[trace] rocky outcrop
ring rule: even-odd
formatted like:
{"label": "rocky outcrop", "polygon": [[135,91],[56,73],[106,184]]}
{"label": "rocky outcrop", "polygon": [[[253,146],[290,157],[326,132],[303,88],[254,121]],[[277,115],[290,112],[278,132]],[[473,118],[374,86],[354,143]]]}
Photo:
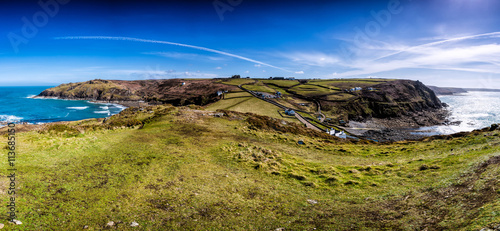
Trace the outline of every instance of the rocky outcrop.
{"label": "rocky outcrop", "polygon": [[436,123],[436,120],[429,118],[421,118],[427,116],[435,116],[430,112],[439,110],[444,106],[434,92],[422,83],[418,81],[404,80],[396,80],[374,85],[370,88],[364,88],[363,90],[356,92],[356,96],[346,102],[329,102],[325,100],[321,100],[321,104],[331,108],[337,108],[338,113],[342,113],[346,116],[348,120],[363,121],[373,118],[400,118],[406,116],[410,116],[417,120],[424,121],[429,120],[429,123],[423,122],[419,123],[427,125]]}
{"label": "rocky outcrop", "polygon": [[184,80],[180,79],[124,81],[118,80],[103,80],[98,79],[84,82],[63,84],[53,88],[48,89],[40,93],[37,97],[54,97],[64,99],[78,99],[102,101],[114,102],[131,101],[143,101],[152,104],[159,104],[168,103],[178,106],[191,104],[204,105],[216,101],[220,98],[218,92],[231,90],[235,90],[238,88],[219,83],[215,80]]}
{"label": "rocky outcrop", "polygon": [[371,116],[378,118],[397,117],[415,112],[420,112],[431,109],[439,109],[443,107],[443,105],[434,92],[422,83],[418,81],[402,80],[398,80],[373,86],[377,90],[370,90],[364,89],[361,94],[361,100],[367,103],[368,108],[372,111]]}

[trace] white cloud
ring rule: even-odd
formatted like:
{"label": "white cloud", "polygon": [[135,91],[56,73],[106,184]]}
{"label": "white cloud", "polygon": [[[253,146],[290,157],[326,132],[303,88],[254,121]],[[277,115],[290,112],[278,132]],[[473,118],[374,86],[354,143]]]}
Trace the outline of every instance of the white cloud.
{"label": "white cloud", "polygon": [[300,64],[304,64],[310,66],[316,66],[323,67],[339,63],[339,58],[334,55],[329,55],[324,53],[316,52],[307,53],[303,52],[295,52],[291,53],[282,53],[281,56],[283,56],[293,61]]}
{"label": "white cloud", "polygon": [[113,77],[126,78],[130,77],[130,79],[157,79],[180,78],[215,78],[219,75],[208,73],[204,73],[199,71],[193,72],[186,71],[184,72],[178,72],[174,70],[162,70],[158,68],[154,69],[147,67],[143,70],[137,69],[119,69],[109,70],[104,72],[100,72],[100,74],[109,77]]}
{"label": "white cloud", "polygon": [[262,66],[260,64],[256,64],[253,66],[258,67],[260,68]]}
{"label": "white cloud", "polygon": [[220,70],[223,68],[221,67],[217,67],[214,69]]}
{"label": "white cloud", "polygon": [[420,47],[420,49],[406,51],[391,59],[357,60],[347,65],[353,70],[340,73],[344,76],[352,76],[370,74],[401,69],[412,68],[417,68],[437,70],[449,70],[473,72],[484,73],[500,73],[500,45],[496,44],[484,44],[486,45],[451,47]]}
{"label": "white cloud", "polygon": [[189,48],[213,53],[231,57],[262,65],[270,67],[284,71],[289,72],[288,70],[256,60],[239,55],[234,54],[209,48],[198,46],[186,44],[170,42],[166,41],[154,40],[144,39],[129,37],[122,37],[100,36],[67,36],[65,37],[57,37],[54,39],[78,40],[106,40],[125,41],[129,41],[146,43],[161,44],[171,45]]}
{"label": "white cloud", "polygon": [[304,74],[304,71],[298,71],[296,72],[294,73],[296,74]]}

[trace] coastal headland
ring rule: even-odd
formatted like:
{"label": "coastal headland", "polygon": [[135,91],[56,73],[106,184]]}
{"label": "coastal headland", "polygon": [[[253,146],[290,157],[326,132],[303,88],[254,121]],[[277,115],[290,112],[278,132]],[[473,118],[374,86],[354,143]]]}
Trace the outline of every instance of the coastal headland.
{"label": "coastal headland", "polygon": [[[293,110],[319,129],[326,131],[334,129],[342,130],[357,136],[384,141],[393,141],[409,139],[418,139],[423,137],[411,134],[407,129],[425,126],[441,125],[449,122],[446,118],[447,112],[443,105],[432,90],[419,81],[386,79],[344,79],[322,80],[301,80],[274,78],[268,79],[228,78],[198,80],[182,79],[125,81],[97,79],[85,82],[64,84],[43,91],[36,97],[53,97],[63,99],[81,99],[140,107],[148,105],[170,104],[176,106],[191,105],[206,106],[207,110],[225,109],[270,116],[276,118],[294,120],[285,114],[286,109]],[[267,103],[257,100],[247,100],[253,97],[265,99]]]}

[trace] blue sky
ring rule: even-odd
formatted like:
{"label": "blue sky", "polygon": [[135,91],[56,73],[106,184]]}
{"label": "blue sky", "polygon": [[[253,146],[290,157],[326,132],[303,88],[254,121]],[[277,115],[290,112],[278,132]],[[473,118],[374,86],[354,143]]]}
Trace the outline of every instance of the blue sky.
{"label": "blue sky", "polygon": [[239,74],[245,77],[293,76],[297,78],[344,78],[369,77],[398,78],[419,80],[429,85],[460,87],[500,88],[500,0],[408,0],[360,1],[356,0],[334,1],[316,0],[312,1],[244,0],[166,1],[95,1],[73,0],[43,0],[39,1],[1,1],[0,6],[0,85],[56,85],[61,83],[84,81],[97,78],[112,79],[209,78]]}

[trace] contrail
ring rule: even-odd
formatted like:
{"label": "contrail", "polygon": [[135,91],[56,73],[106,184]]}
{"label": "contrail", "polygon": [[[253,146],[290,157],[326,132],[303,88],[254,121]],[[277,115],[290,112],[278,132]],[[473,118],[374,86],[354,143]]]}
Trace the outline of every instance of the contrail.
{"label": "contrail", "polygon": [[459,41],[461,40],[474,39],[474,38],[490,36],[500,35],[500,32],[490,32],[492,33],[488,33],[473,35],[460,37],[443,40],[425,44],[420,45],[411,47],[404,50],[399,51],[380,57],[373,60],[371,61],[375,61],[381,59],[399,54],[405,52],[417,49],[418,48],[433,46],[449,42]]}
{"label": "contrail", "polygon": [[108,40],[129,41],[149,43],[164,44],[179,46],[191,48],[204,51],[210,52],[227,56],[236,58],[247,61],[277,69],[288,72],[292,72],[291,71],[278,67],[265,63],[252,59],[238,55],[226,52],[208,48],[199,46],[185,44],[165,41],[154,40],[144,39],[129,37],[122,37],[100,36],[68,36],[64,37],[55,37],[54,39],[78,40]]}

